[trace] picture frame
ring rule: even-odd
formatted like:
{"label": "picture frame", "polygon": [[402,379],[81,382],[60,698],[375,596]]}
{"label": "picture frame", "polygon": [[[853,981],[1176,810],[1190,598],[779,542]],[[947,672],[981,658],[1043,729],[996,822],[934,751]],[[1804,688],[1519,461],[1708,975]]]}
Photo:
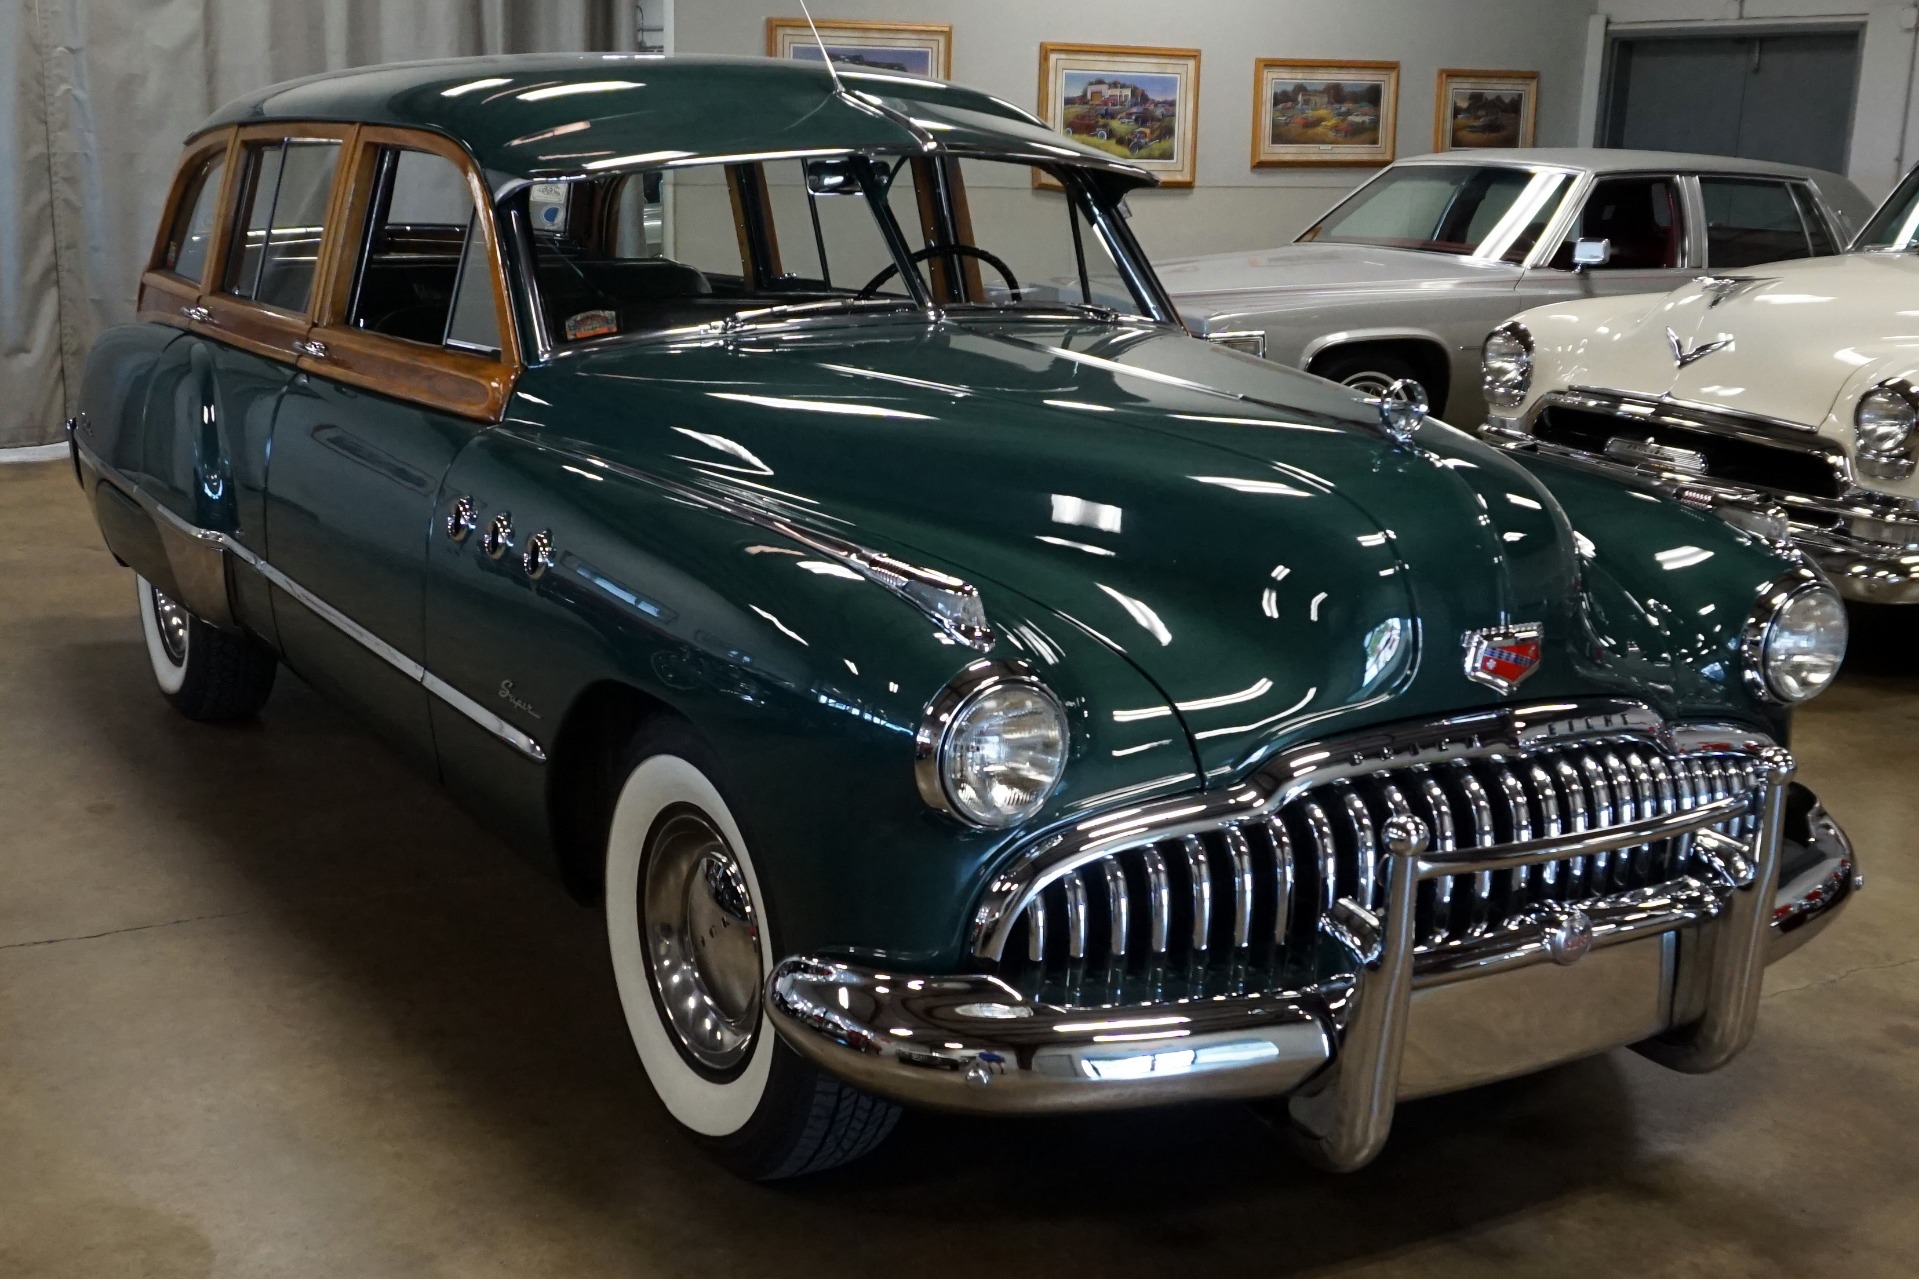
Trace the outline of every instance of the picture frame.
{"label": "picture frame", "polygon": [[1434,151],[1530,147],[1535,145],[1539,74],[1535,71],[1478,70],[1450,68],[1438,72],[1434,132]]}
{"label": "picture frame", "polygon": [[948,24],[841,20],[817,22],[818,39],[805,17],[766,19],[767,56],[785,60],[820,62],[823,42],[837,67],[938,80],[951,80],[952,27]]}
{"label": "picture frame", "polygon": [[1287,166],[1383,166],[1395,160],[1400,65],[1397,61],[1323,60],[1263,58],[1255,60],[1251,165],[1255,168]]}
{"label": "picture frame", "polygon": [[[1197,49],[1048,42],[1040,46],[1039,115],[1052,130],[1158,175],[1163,187],[1191,188],[1196,182],[1200,53]],[[1057,189],[1057,184],[1035,173],[1035,185]]]}

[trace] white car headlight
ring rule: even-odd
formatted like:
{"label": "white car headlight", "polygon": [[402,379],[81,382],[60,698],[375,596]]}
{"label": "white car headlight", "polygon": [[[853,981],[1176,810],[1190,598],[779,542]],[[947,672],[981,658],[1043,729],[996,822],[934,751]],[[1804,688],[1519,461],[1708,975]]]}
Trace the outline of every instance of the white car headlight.
{"label": "white car headlight", "polygon": [[1524,401],[1532,380],[1534,345],[1529,330],[1517,321],[1509,321],[1492,331],[1484,345],[1482,363],[1482,385],[1487,401],[1496,407],[1515,408]]}
{"label": "white car headlight", "polygon": [[1828,687],[1840,669],[1847,647],[1848,621],[1843,602],[1826,584],[1796,573],[1773,584],[1763,592],[1745,632],[1747,676],[1771,700],[1790,704],[1805,701]]}
{"label": "white car headlight", "polygon": [[1919,427],[1919,401],[1905,384],[1896,382],[1878,385],[1862,395],[1855,409],[1855,437],[1861,470],[1878,478],[1903,478],[1912,472],[1914,465],[1912,450],[1915,427]]}
{"label": "white car headlight", "polygon": [[975,826],[999,828],[1013,826],[1037,813],[1063,778],[1070,740],[1067,715],[1057,699],[1031,676],[989,663],[978,663],[947,688],[928,709],[917,739],[917,780],[923,799]]}

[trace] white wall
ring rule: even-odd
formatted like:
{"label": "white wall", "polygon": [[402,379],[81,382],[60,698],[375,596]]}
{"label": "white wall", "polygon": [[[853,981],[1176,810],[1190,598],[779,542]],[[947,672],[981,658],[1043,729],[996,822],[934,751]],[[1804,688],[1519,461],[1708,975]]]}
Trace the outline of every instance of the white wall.
{"label": "white wall", "polygon": [[[1919,142],[1919,116],[1915,116],[1914,73],[1919,54],[1914,28],[1919,9],[1904,0],[1595,0],[1596,22],[1588,40],[1601,43],[1611,34],[1765,34],[1808,23],[1817,26],[1855,25],[1863,29],[1861,61],[1847,174],[1874,200],[1884,196],[1914,161]],[[1582,89],[1587,114],[1579,144],[1591,143],[1598,95],[1599,48],[1589,47],[1589,63],[1595,70]]]}
{"label": "white wall", "polygon": [[[1163,0],[818,0],[815,18],[950,22],[953,28],[953,79],[1036,110],[1040,43],[1047,41],[1195,47],[1202,51],[1197,185],[1191,190],[1142,192],[1131,198],[1135,230],[1155,257],[1268,246],[1287,241],[1374,169],[1252,169],[1250,162],[1254,58],[1397,60],[1401,62],[1398,151],[1401,156],[1431,151],[1437,72],[1442,67],[1537,70],[1541,75],[1540,145],[1569,145],[1575,136],[1591,0]],[[675,6],[675,53],[762,54],[765,18],[798,16],[793,0],[680,0]]]}

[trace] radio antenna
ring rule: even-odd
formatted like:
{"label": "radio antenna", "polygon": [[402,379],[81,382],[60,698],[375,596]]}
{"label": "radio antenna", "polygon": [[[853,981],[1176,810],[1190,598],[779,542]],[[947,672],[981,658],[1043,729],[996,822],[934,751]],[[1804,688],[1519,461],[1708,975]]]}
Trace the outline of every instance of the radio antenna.
{"label": "radio antenna", "polygon": [[803,15],[816,42],[833,83],[835,94],[845,96],[847,92],[837,73],[832,57],[804,0],[799,0]]}

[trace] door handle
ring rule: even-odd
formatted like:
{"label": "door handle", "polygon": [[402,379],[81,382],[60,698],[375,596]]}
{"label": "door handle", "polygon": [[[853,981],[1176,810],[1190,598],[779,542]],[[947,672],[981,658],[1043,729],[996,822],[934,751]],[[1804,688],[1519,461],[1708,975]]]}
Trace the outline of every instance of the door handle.
{"label": "door handle", "polygon": [[292,344],[292,348],[298,353],[316,359],[326,359],[328,352],[328,348],[324,342],[317,340],[295,340]]}
{"label": "door handle", "polygon": [[197,305],[188,305],[180,307],[180,314],[191,322],[196,323],[212,323],[212,312],[203,306]]}

